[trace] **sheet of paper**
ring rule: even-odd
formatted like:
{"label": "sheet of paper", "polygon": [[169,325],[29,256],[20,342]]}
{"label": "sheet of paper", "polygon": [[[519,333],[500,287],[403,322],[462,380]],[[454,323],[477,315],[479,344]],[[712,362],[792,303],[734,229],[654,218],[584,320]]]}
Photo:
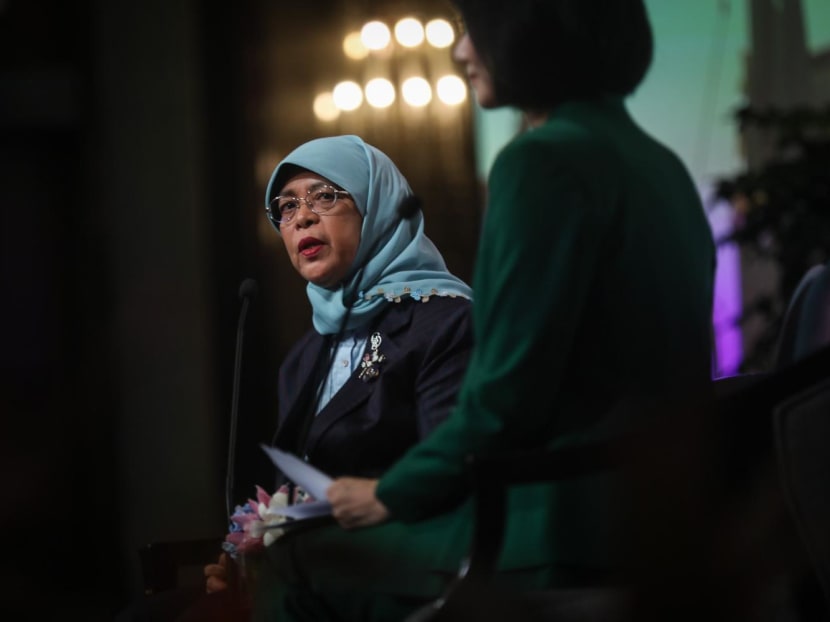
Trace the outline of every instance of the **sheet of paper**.
{"label": "sheet of paper", "polygon": [[331,506],[329,502],[325,501],[310,501],[312,502],[302,503],[285,507],[279,511],[280,514],[294,519],[304,519],[327,515],[331,514]]}
{"label": "sheet of paper", "polygon": [[326,491],[333,480],[329,476],[292,454],[261,443],[262,448],[284,475],[307,492],[318,502],[324,502],[326,498]]}

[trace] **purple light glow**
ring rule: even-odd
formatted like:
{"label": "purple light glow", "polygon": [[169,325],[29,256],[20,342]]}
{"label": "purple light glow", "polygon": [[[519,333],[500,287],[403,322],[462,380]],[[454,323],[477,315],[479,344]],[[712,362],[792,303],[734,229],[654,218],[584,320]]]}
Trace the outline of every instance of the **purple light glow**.
{"label": "purple light glow", "polygon": [[[735,243],[719,244],[717,249],[713,314],[714,346],[713,379],[737,374],[743,357],[742,333],[738,323],[742,310],[740,260],[739,247]],[[711,206],[708,216],[715,240],[721,239],[732,232],[734,220],[733,208],[727,201],[719,201]]]}

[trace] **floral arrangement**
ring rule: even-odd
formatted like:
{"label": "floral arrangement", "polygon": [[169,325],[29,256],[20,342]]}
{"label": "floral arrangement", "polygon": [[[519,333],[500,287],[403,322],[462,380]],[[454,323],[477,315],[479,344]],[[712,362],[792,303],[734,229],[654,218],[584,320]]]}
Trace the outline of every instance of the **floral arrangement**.
{"label": "floral arrangement", "polygon": [[[260,486],[256,485],[256,499],[249,499],[245,505],[237,505],[233,514],[230,518],[230,528],[222,547],[234,560],[238,559],[239,555],[263,550],[283,534],[284,530],[278,527],[292,519],[281,514],[280,510],[288,506],[291,493],[289,485],[284,484],[272,496]],[[314,501],[310,495],[298,487],[294,487],[293,504]]]}

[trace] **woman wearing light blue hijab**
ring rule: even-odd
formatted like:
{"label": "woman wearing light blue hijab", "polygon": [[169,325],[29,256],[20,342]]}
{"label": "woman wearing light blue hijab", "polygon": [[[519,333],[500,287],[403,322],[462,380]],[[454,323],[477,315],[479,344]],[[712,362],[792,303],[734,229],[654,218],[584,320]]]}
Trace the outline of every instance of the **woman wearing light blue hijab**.
{"label": "woman wearing light blue hijab", "polygon": [[[338,332],[347,313],[346,330],[361,327],[382,311],[388,301],[408,295],[418,300],[431,295],[471,297],[471,290],[467,285],[449,272],[439,251],[424,233],[423,214],[418,210],[406,213],[415,197],[407,181],[391,160],[381,151],[352,134],[316,139],[301,145],[284,158],[273,173],[266,192],[266,208],[270,220],[278,232],[281,228],[276,199],[282,193],[287,182],[299,170],[311,171],[333,183],[335,188],[347,191],[362,219],[360,242],[354,262],[345,279],[335,287],[323,287],[309,281],[307,292],[312,305],[314,326],[322,335]],[[297,210],[297,203],[289,201],[288,205]],[[327,217],[326,213],[317,215],[321,220]],[[356,303],[348,304],[356,293]]]}
{"label": "woman wearing light blue hijab", "polygon": [[[317,138],[296,148],[277,165],[266,190],[266,214],[284,242],[291,263],[306,280],[314,326],[293,346],[280,368],[278,383],[278,426],[272,444],[306,458],[310,463],[333,476],[348,474],[375,477],[446,418],[452,407],[472,349],[471,289],[447,270],[443,257],[424,232],[424,219],[409,183],[387,155],[354,135]],[[208,592],[225,592],[225,557],[206,568]],[[216,598],[205,610],[222,611]],[[263,478],[266,483],[273,480],[271,473]]]}

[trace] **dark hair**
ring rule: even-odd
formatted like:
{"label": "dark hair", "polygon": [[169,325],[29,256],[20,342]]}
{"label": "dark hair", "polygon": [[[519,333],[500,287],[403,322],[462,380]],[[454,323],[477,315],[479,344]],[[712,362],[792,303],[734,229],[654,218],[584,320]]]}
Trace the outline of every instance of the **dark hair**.
{"label": "dark hair", "polygon": [[653,50],[652,30],[643,0],[453,0],[478,53],[490,72],[497,103],[530,110],[548,109],[564,101],[610,95],[623,96],[631,94],[643,79],[651,63]]}

